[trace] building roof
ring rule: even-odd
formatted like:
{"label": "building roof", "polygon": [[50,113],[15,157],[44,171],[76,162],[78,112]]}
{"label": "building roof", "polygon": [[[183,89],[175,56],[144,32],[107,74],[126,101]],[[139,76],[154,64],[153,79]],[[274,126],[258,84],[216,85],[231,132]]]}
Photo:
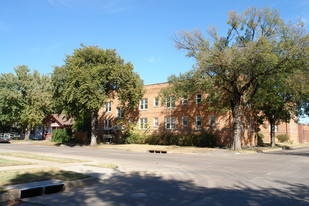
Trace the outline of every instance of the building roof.
{"label": "building roof", "polygon": [[50,118],[53,117],[58,123],[64,126],[72,126],[74,122],[74,119],[73,118],[69,118],[64,114],[52,114],[48,117]]}

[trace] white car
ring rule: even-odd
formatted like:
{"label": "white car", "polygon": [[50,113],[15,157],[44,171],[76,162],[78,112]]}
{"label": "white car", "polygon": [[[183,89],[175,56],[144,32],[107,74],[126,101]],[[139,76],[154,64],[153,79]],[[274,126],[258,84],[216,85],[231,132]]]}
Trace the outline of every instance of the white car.
{"label": "white car", "polygon": [[0,133],[0,142],[8,142],[6,143],[10,142],[11,138],[10,139],[10,134],[8,133]]}

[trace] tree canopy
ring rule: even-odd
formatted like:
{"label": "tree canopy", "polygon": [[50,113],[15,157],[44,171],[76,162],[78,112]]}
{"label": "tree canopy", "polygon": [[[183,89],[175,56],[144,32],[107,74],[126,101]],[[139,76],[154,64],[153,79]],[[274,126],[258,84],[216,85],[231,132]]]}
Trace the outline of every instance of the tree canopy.
{"label": "tree canopy", "polygon": [[102,49],[96,46],[83,46],[79,49],[75,49],[72,55],[67,55],[63,66],[58,66],[54,67],[54,72],[52,76],[53,88],[53,96],[58,107],[62,109],[67,114],[75,117],[82,116],[86,116],[90,114],[92,118],[91,145],[97,145],[97,137],[95,133],[95,122],[97,119],[98,112],[106,100],[113,97],[117,97],[125,107],[132,107],[137,104],[142,96],[142,82],[138,74],[133,71],[134,67],[130,62],[125,63],[123,59],[118,55],[114,49]]}
{"label": "tree canopy", "polygon": [[21,65],[23,66],[18,66],[14,69],[16,74],[15,75],[12,73],[2,74],[0,78],[0,120],[2,125],[8,125],[12,126],[15,122],[16,123],[26,130],[25,140],[29,138],[30,132],[35,126],[42,125],[43,121],[46,117],[51,111],[52,107],[51,94],[51,80],[49,75],[42,75],[36,70],[32,73],[30,73],[30,69],[25,65]]}
{"label": "tree canopy", "polygon": [[193,70],[178,76],[171,76],[170,81],[172,86],[170,91],[175,91],[179,94],[185,92],[191,92],[195,90],[204,91],[208,93],[208,98],[213,102],[218,102],[211,107],[218,110],[227,109],[232,112],[233,136],[232,150],[237,150],[241,149],[241,132],[242,128],[241,123],[244,117],[243,111],[251,105],[255,96],[264,83],[275,76],[283,74],[289,75],[308,67],[308,35],[305,30],[302,22],[293,23],[289,22],[285,22],[281,19],[277,10],[268,8],[263,9],[249,8],[240,15],[235,11],[230,12],[227,23],[228,29],[226,36],[220,36],[215,27],[208,28],[209,37],[207,40],[200,31],[196,30],[192,32],[179,32],[175,39],[177,48],[187,50],[187,56],[196,59],[196,64]]}

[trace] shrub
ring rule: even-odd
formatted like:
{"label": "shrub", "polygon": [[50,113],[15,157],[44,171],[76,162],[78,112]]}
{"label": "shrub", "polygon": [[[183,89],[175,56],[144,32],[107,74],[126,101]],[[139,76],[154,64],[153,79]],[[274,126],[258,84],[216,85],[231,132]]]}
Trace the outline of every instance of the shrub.
{"label": "shrub", "polygon": [[145,142],[145,143],[157,145],[169,145],[188,146],[209,147],[213,147],[216,146],[216,136],[205,132],[197,134],[176,134],[168,133],[169,132],[161,134],[148,136],[148,137]]}
{"label": "shrub", "polygon": [[261,132],[258,132],[257,135],[257,142],[258,146],[263,146],[264,144],[263,140],[264,136]]}
{"label": "shrub", "polygon": [[52,134],[52,138],[51,141],[53,142],[57,142],[62,143],[69,142],[71,138],[71,135],[69,131],[65,129],[56,129],[57,130],[53,130]]}
{"label": "shrub", "polygon": [[289,136],[288,136],[284,134],[279,134],[281,135],[277,135],[277,138],[279,142],[284,143],[282,142],[287,142],[289,140]]}
{"label": "shrub", "polygon": [[145,142],[146,137],[143,136],[143,135],[136,133],[132,133],[130,134],[126,137],[125,138],[125,144],[144,144]]}

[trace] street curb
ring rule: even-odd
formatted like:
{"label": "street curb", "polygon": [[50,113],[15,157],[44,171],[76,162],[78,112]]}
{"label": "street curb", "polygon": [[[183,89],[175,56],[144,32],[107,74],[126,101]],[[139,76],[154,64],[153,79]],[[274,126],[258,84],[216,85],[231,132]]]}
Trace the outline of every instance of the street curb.
{"label": "street curb", "polygon": [[309,145],[293,146],[282,145],[282,147],[280,148],[268,149],[256,151],[259,153],[264,153],[276,151],[291,150],[299,149],[304,148],[305,148],[309,147]]}
{"label": "street curb", "polygon": [[282,148],[277,148],[273,149],[268,149],[262,150],[258,150],[257,153],[265,153],[277,151],[281,151],[284,149]]}
{"label": "street curb", "polygon": [[[99,182],[99,178],[94,177],[90,177],[90,178],[81,179],[77,180],[67,181],[63,181],[60,183],[64,184],[64,189],[61,191],[69,191],[75,188],[85,185],[93,184],[94,183]],[[8,191],[4,193],[0,194],[0,203],[3,203],[12,200],[16,200],[21,198],[21,191],[20,189],[16,189],[12,188],[14,189],[8,189]],[[43,187],[47,185],[45,185],[41,185],[37,187]],[[24,188],[22,189],[26,189],[28,188]]]}

